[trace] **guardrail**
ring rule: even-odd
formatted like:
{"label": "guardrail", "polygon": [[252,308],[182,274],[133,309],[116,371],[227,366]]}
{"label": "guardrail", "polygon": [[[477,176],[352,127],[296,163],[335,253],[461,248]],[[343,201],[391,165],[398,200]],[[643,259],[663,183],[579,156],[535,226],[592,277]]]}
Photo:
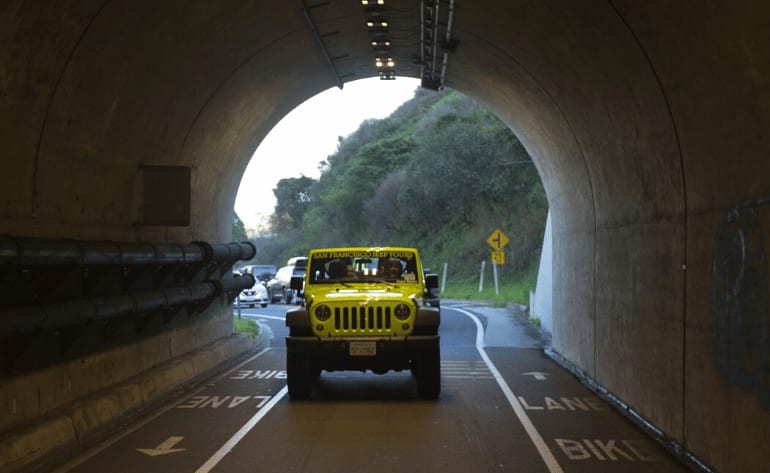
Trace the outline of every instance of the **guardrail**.
{"label": "guardrail", "polygon": [[195,242],[187,244],[158,244],[138,242],[123,243],[107,241],[79,241],[68,239],[46,239],[0,235],[0,337],[14,336],[41,330],[56,330],[81,323],[105,321],[115,317],[159,312],[169,319],[179,307],[203,308],[221,296],[232,298],[242,289],[253,286],[255,281],[252,275],[233,277],[231,269],[235,261],[252,259],[257,249],[249,242],[218,244]]}

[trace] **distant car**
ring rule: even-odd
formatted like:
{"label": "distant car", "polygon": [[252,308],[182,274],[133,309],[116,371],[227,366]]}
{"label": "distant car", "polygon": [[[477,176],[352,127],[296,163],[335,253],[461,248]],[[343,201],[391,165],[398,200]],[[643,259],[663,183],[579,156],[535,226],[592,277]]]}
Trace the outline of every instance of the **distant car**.
{"label": "distant car", "polygon": [[278,270],[277,265],[260,264],[255,265],[250,265],[244,266],[241,270],[242,273],[247,273],[253,275],[257,281],[266,282],[274,278]]}
{"label": "distant car", "polygon": [[291,278],[295,276],[304,277],[306,272],[307,258],[303,257],[301,258],[293,258],[290,260],[293,264],[287,265],[279,269],[275,277],[267,283],[268,297],[272,303],[281,302],[292,304],[297,304],[300,300],[300,295],[297,290],[292,290],[290,286]]}
{"label": "distant car", "polygon": [[263,282],[257,281],[253,287],[241,291],[238,297],[239,302],[241,306],[247,306],[255,307],[258,303],[262,308],[266,307],[270,301],[266,287]]}
{"label": "distant car", "polygon": [[309,259],[305,256],[297,256],[295,257],[289,258],[286,265],[289,266],[306,266],[307,264],[307,259]]}

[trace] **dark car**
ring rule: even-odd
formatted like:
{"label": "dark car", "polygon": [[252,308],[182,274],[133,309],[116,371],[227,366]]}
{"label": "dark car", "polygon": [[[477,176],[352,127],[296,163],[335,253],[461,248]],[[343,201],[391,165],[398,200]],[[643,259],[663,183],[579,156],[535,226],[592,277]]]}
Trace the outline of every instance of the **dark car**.
{"label": "dark car", "polygon": [[304,277],[306,272],[307,257],[291,258],[291,264],[284,266],[278,270],[274,278],[267,283],[268,297],[272,303],[280,302],[294,304],[299,303],[300,299],[299,291],[292,290],[290,286],[291,278],[297,276]]}

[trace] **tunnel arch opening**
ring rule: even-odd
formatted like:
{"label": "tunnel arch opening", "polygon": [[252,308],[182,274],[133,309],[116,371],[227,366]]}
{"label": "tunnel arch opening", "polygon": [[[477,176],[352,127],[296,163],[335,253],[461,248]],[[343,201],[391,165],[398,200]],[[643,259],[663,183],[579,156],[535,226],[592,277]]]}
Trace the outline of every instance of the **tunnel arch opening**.
{"label": "tunnel arch opening", "polygon": [[[325,171],[330,171],[330,162],[338,165],[326,176],[297,170],[291,178],[314,177],[314,192],[326,193],[317,197],[323,200],[337,199],[335,205],[310,204],[312,217],[326,216],[337,220],[337,227],[345,226],[338,220],[344,216],[356,222],[353,227],[370,229],[369,236],[354,232],[338,233],[320,223],[290,231],[275,220],[279,231],[271,234],[268,228],[250,233],[255,243],[261,250],[253,263],[280,265],[289,257],[319,246],[359,244],[415,244],[424,240],[424,234],[433,233],[431,240],[446,240],[446,234],[468,234],[474,245],[458,237],[459,242],[449,243],[454,249],[454,255],[440,243],[428,241],[419,244],[426,253],[435,257],[433,268],[437,273],[447,262],[451,286],[463,285],[476,286],[486,276],[485,294],[503,300],[510,298],[527,305],[528,291],[510,295],[505,288],[516,281],[527,279],[534,289],[547,208],[539,175],[530,158],[515,136],[488,107],[457,91],[446,89],[442,93],[415,87],[418,81],[412,81],[402,99],[389,107],[394,113],[372,121],[367,97],[380,94],[381,81],[369,78],[369,87],[355,105],[365,110],[351,124],[348,135],[332,134],[332,146],[314,157],[305,166],[323,161]],[[289,119],[290,113],[273,131],[284,125],[286,139],[294,141],[312,125]],[[510,235],[510,247],[493,249],[483,242],[498,227]],[[318,102],[325,117],[349,113],[334,104],[331,96]],[[356,189],[351,197],[363,204],[350,211],[340,188]],[[422,222],[435,231],[417,231],[403,223],[410,220]],[[343,160],[360,160],[365,170],[345,170]],[[280,148],[269,162],[285,161],[295,158]],[[504,291],[488,293],[493,287],[493,272],[498,272]],[[433,210],[408,213],[403,206],[433,205]],[[371,183],[345,181],[339,174],[353,173]],[[281,254],[281,246],[273,243],[277,237],[293,249]],[[517,188],[531,189],[540,189],[529,196],[517,193]],[[420,181],[425,193],[409,187],[410,181]],[[250,163],[256,169],[264,169],[257,157],[259,149]],[[499,259],[499,271],[493,271],[491,255]],[[531,215],[522,215],[524,205],[529,205]],[[315,242],[306,240],[311,233],[319,236]],[[293,233],[304,235],[304,241],[300,243]],[[415,161],[419,164],[395,163],[402,160]],[[236,214],[241,222],[245,220],[236,207]],[[543,294],[550,294],[550,288],[543,288]],[[319,118],[310,118],[309,123],[316,123]],[[271,192],[274,188],[265,186],[264,191]],[[438,184],[436,175],[444,176]],[[276,210],[271,205],[266,212]],[[245,189],[242,182],[239,194]]]}

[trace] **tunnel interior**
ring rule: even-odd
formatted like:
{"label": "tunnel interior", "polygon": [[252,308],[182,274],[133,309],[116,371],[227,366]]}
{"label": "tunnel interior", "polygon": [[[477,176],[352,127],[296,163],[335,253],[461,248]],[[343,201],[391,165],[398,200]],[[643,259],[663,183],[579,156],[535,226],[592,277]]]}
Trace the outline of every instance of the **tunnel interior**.
{"label": "tunnel interior", "polygon": [[[0,142],[4,143],[0,222],[3,234],[24,237],[156,242],[229,241],[237,185],[255,149],[271,128],[299,103],[328,88],[383,74],[376,58],[395,59],[383,73],[421,79],[426,88],[453,88],[489,106],[519,138],[535,162],[548,196],[553,228],[553,351],[607,389],[672,441],[717,471],[761,471],[770,461],[770,450],[759,440],[770,438],[769,313],[767,265],[770,190],[767,128],[770,121],[770,7],[747,1],[692,4],[623,0],[600,2],[536,2],[388,0],[381,6],[350,2],[164,2],[160,4],[11,0],[0,11]],[[206,311],[212,334],[185,346],[190,350],[223,334],[223,303]],[[386,52],[372,42],[391,39]],[[175,192],[152,193],[156,183]],[[387,18],[387,26],[366,25]]]}

